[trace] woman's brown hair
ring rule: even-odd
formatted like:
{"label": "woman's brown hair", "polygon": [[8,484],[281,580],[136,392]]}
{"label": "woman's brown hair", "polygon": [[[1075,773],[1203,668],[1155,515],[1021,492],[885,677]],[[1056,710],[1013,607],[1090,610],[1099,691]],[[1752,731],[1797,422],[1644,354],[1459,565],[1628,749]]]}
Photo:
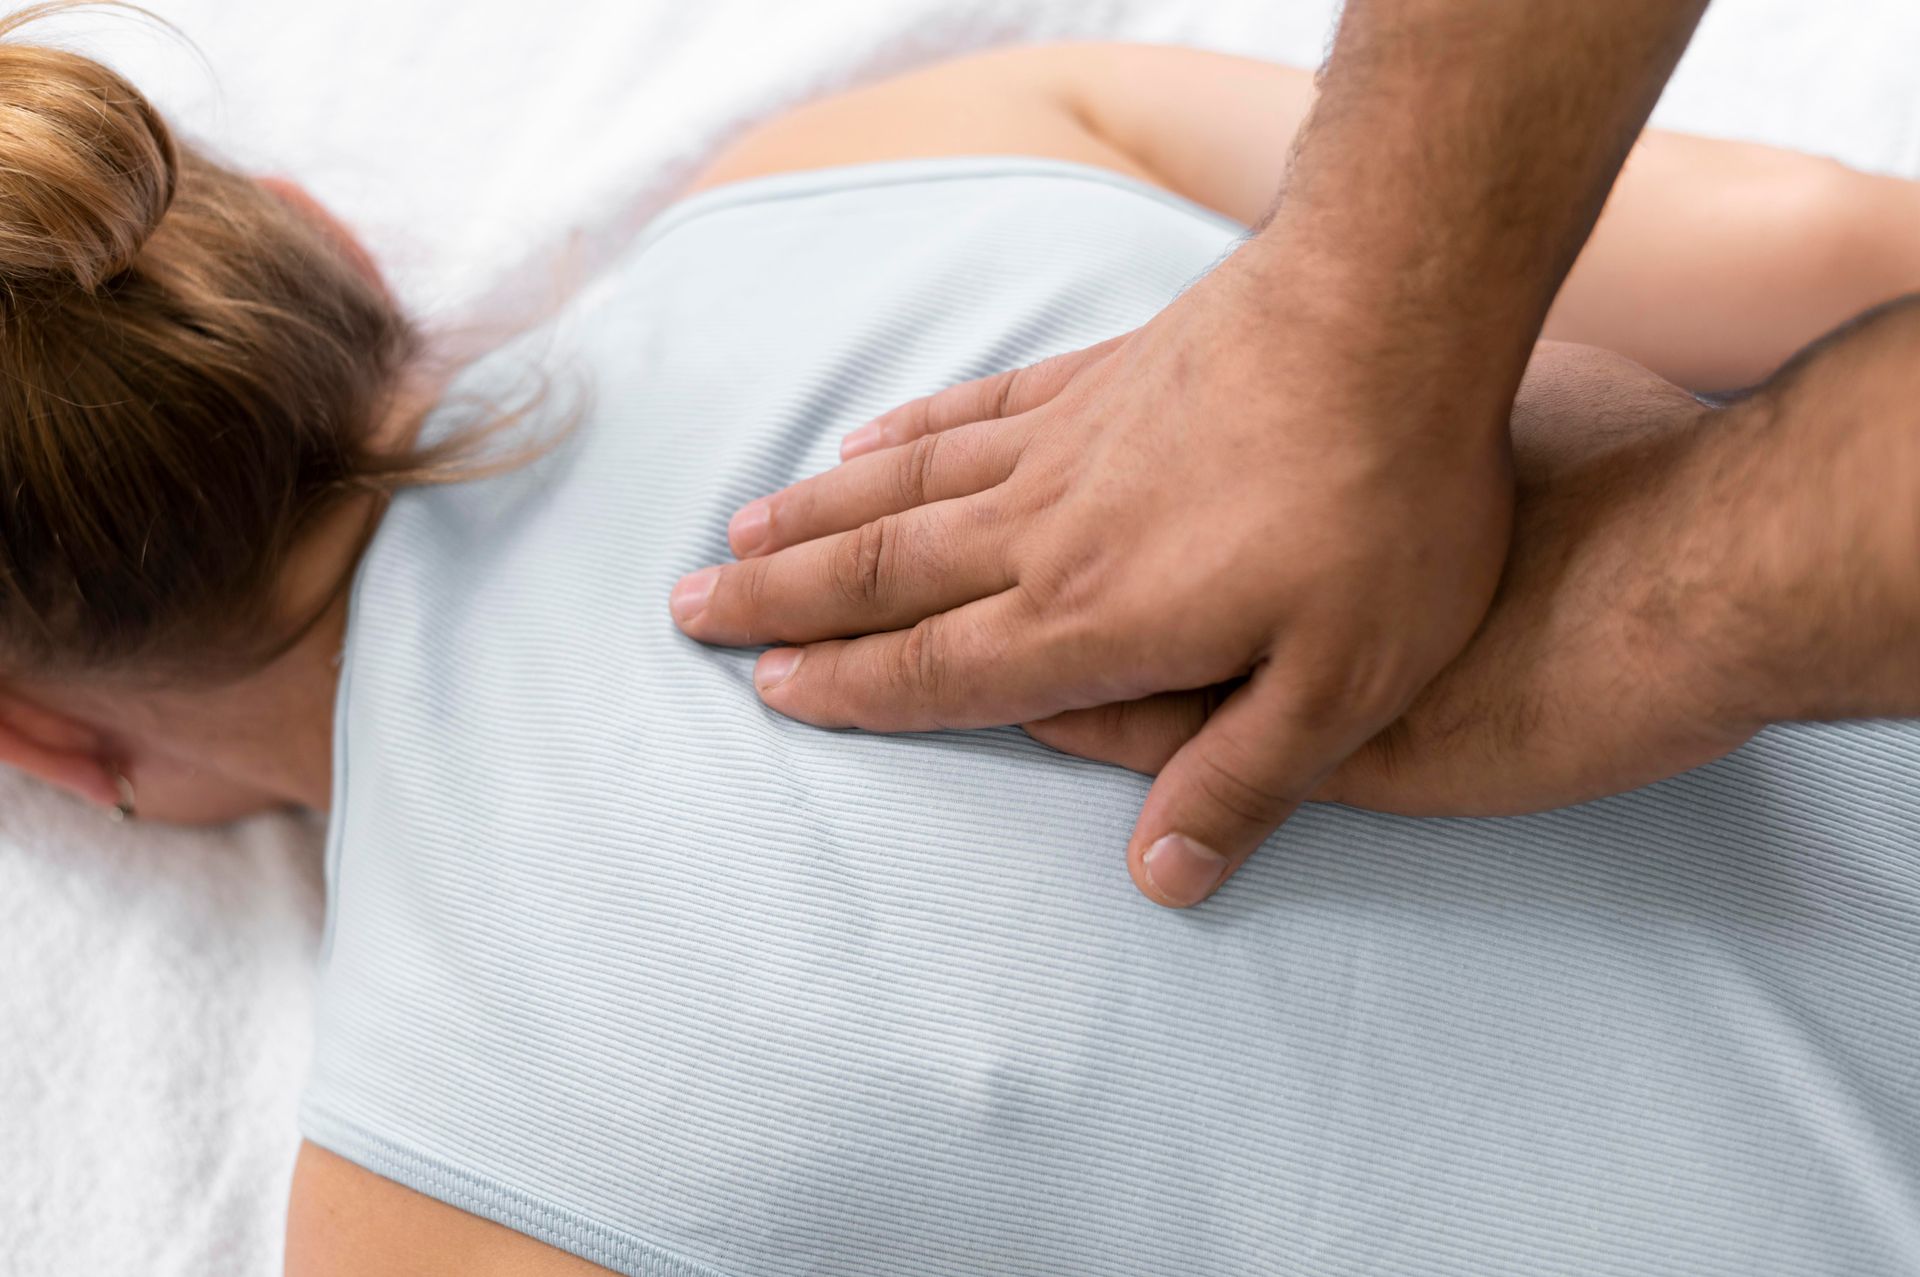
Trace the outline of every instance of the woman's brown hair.
{"label": "woman's brown hair", "polygon": [[0,20],[0,672],[201,671],[260,660],[287,641],[274,592],[291,548],[317,518],[354,493],[379,492],[444,470],[446,448],[399,454],[377,446],[376,434],[420,345],[413,328],[384,289],[309,215],[175,136],[142,93],[105,65],[68,51],[17,42],[20,27],[66,5],[50,3]]}

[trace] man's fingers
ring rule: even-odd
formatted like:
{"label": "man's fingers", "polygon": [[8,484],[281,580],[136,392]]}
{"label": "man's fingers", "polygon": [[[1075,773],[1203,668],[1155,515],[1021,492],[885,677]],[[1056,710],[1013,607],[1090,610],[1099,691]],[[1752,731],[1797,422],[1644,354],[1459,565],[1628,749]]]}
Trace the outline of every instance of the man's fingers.
{"label": "man's fingers", "polygon": [[1082,368],[1108,355],[1125,339],[1125,334],[1098,344],[1047,359],[1032,365],[965,382],[901,405],[851,431],[842,441],[841,458],[845,460],[968,424],[1019,415],[1053,399]]}
{"label": "man's fingers", "polygon": [[729,522],[729,541],[736,556],[743,559],[857,527],[907,509],[973,494],[1002,482],[1012,472],[1024,433],[1015,422],[984,422],[968,428],[919,437],[908,444],[859,457],[742,507]]}
{"label": "man's fingers", "polygon": [[1223,687],[1190,692],[1165,693],[1139,700],[1070,711],[1022,725],[1030,736],[1054,749],[1096,761],[1111,763],[1148,775],[1156,774],[1202,727],[1211,713],[1226,699],[1230,689]]}
{"label": "man's fingers", "polygon": [[1128,851],[1130,873],[1141,891],[1159,903],[1180,908],[1196,904],[1210,896],[1313,791],[1344,754],[1342,743],[1330,743],[1293,709],[1270,668],[1264,668],[1220,706],[1194,736],[1163,766],[1142,810]]}
{"label": "man's fingers", "polygon": [[1074,676],[1086,664],[1070,652],[1044,650],[1044,627],[1035,624],[1032,605],[1015,589],[929,617],[908,629],[855,639],[775,649],[760,657],[754,682],[764,702],[780,713],[821,727],[856,727],[883,733],[994,726],[1046,716],[1075,694]]}
{"label": "man's fingers", "polygon": [[694,572],[677,582],[669,602],[672,615],[683,632],[700,641],[735,646],[769,643],[804,643],[850,635],[904,629],[929,616],[1000,592],[1014,584],[1003,553],[1006,524],[993,516],[991,507],[979,496],[923,506],[869,522],[852,531],[808,541],[767,556]]}

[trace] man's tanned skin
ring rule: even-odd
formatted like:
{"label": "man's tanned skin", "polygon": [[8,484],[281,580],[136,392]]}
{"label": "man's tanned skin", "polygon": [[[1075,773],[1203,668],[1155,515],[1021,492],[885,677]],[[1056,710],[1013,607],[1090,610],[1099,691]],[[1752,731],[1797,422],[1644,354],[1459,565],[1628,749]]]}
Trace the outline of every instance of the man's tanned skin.
{"label": "man's tanned skin", "polygon": [[[1161,770],[1129,843],[1129,869],[1147,896],[1169,906],[1204,900],[1345,759],[1399,716],[1481,625],[1507,553],[1514,502],[1507,411],[1552,297],[1593,224],[1615,173],[1704,8],[1704,0],[1352,0],[1274,214],[1234,256],[1139,331],[1049,364],[948,393],[943,406],[907,405],[848,437],[847,457],[897,443],[910,450],[902,467],[868,466],[872,486],[793,545],[759,502],[736,519],[736,542],[764,555],[681,583],[674,612],[688,634],[715,642],[797,644],[763,656],[755,682],[772,708],[814,723],[897,731],[1047,720],[1070,711],[1242,680]],[[901,442],[935,418],[950,428]]]}
{"label": "man's tanned skin", "polygon": [[[1315,797],[1411,815],[1493,815],[1565,806],[1662,779],[1729,752],[1769,722],[1920,715],[1920,415],[1920,296],[1879,308],[1814,345],[1742,403],[1715,409],[1619,357],[1586,347],[1539,346],[1515,404],[1511,427],[1518,483],[1515,531],[1505,572],[1489,614],[1464,652],[1423,690],[1403,717],[1343,763]],[[1200,729],[1216,693],[1187,693],[1065,715],[1033,730],[1056,747],[1152,773]]]}

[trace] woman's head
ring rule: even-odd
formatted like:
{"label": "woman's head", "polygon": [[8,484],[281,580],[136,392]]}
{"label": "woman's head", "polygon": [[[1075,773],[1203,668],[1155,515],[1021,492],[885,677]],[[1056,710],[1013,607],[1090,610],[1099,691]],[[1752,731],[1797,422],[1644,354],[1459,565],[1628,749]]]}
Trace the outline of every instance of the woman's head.
{"label": "woman's head", "polygon": [[410,451],[403,394],[418,342],[362,249],[297,187],[242,175],[177,137],[135,86],[95,60],[22,41],[22,26],[64,5],[54,3],[0,20],[0,761],[110,804],[117,772],[136,777],[143,811],[171,819],[219,819],[293,796],[310,801],[324,766],[330,684],[322,645],[341,623],[340,592],[384,492],[403,483],[447,478],[453,446]]}
{"label": "woman's head", "polygon": [[76,54],[17,41],[26,13],[0,24],[0,677],[107,672],[165,676],[254,661],[288,636],[278,587],[288,555],[307,527],[391,465],[375,448],[375,429],[415,348],[412,330],[364,261],[310,206],[221,164],[176,137],[137,89],[105,66]]}

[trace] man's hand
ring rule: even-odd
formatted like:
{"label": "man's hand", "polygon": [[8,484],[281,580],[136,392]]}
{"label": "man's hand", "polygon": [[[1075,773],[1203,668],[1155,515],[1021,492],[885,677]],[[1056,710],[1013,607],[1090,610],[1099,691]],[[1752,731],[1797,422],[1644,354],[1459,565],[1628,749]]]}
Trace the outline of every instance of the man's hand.
{"label": "man's hand", "polygon": [[[1135,882],[1165,905],[1203,900],[1348,755],[1393,720],[1479,624],[1504,557],[1511,502],[1503,390],[1471,391],[1465,370],[1420,367],[1377,351],[1367,317],[1338,314],[1308,271],[1286,295],[1236,257],[1136,333],[1075,357],[907,406],[850,438],[847,464],[745,508],[730,530],[741,563],[694,575],[675,592],[674,613],[688,635],[710,642],[799,644],[763,656],[755,680],[769,706],[811,723],[892,731],[1017,723],[1175,689],[1246,679],[1160,771],[1128,850]],[[1279,310],[1294,339],[1281,350],[1250,340]]]}
{"label": "man's hand", "polygon": [[[1701,517],[1728,510],[1716,494],[1730,468],[1706,454],[1764,448],[1751,424],[1704,408],[1690,395],[1616,355],[1585,347],[1546,344],[1538,350],[1516,401],[1512,428],[1519,498],[1509,562],[1488,617],[1464,652],[1422,691],[1405,715],[1343,763],[1314,798],[1416,815],[1488,815],[1547,809],[1635,788],[1702,764],[1738,746],[1760,726],[1756,685],[1764,672],[1739,624],[1755,611],[1728,606],[1726,565],[1754,528]],[[1216,689],[1070,713],[1027,727],[1035,737],[1064,750],[1154,773],[1199,731],[1222,694]]]}
{"label": "man's hand", "polygon": [[737,553],[766,556],[696,574],[675,587],[674,614],[688,634],[715,643],[804,643],[763,656],[756,681],[770,706],[812,722],[892,730],[1005,723],[1245,678],[1160,772],[1128,848],[1135,883],[1166,905],[1202,900],[1348,755],[1398,714],[1480,622],[1505,554],[1511,507],[1507,410],[1548,306],[1706,0],[1348,0],[1314,110],[1295,147],[1282,198],[1267,226],[1224,265],[1112,350],[1035,379],[1058,391],[1022,413],[999,412],[871,454],[741,512],[732,529]]}

